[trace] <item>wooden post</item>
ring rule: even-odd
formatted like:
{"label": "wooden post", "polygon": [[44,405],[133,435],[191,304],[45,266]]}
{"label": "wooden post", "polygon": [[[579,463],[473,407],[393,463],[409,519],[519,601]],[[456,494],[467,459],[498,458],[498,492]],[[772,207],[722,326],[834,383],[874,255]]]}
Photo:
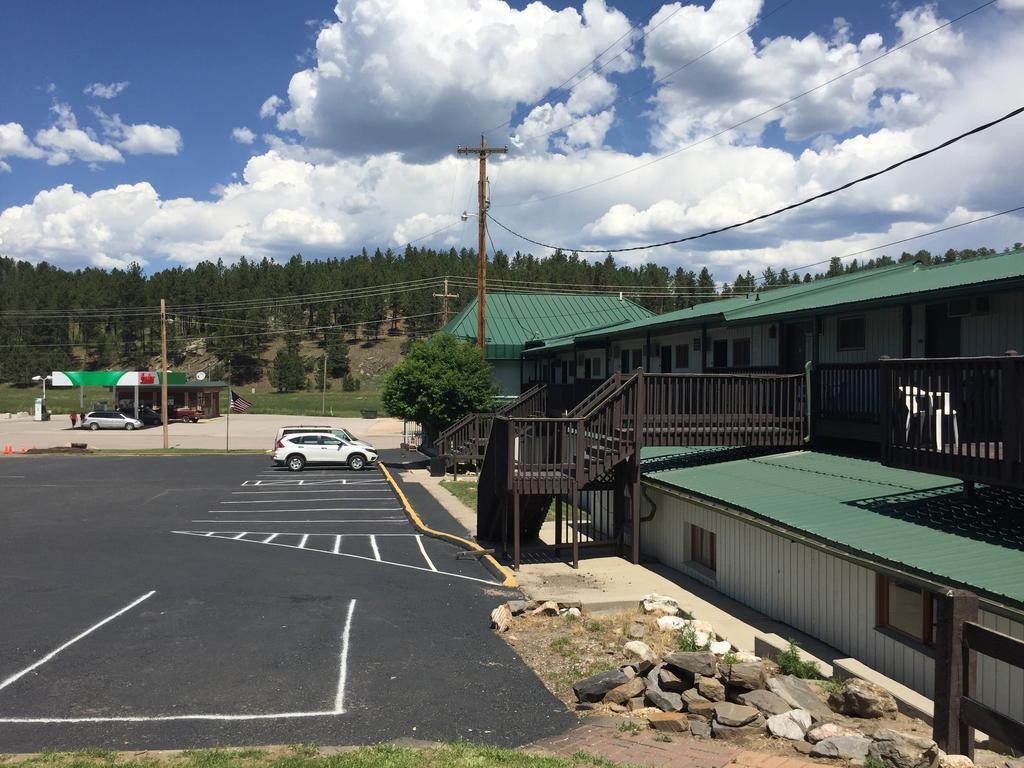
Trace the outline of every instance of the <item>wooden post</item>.
{"label": "wooden post", "polygon": [[515,490],[513,490],[513,527],[514,553],[513,568],[518,571],[520,566],[521,552],[521,532],[520,509],[520,494]]}
{"label": "wooden post", "polygon": [[574,481],[571,485],[571,502],[572,508],[571,512],[572,520],[572,560],[574,569],[578,569],[579,561],[579,506],[578,487]]}
{"label": "wooden post", "polygon": [[562,509],[563,500],[561,495],[556,495],[555,500],[555,521],[556,525],[555,532],[555,552],[557,556],[560,552],[560,546],[562,543],[563,533],[562,529],[563,521],[563,507]]}
{"label": "wooden post", "polygon": [[973,698],[975,685],[976,655],[963,645],[963,622],[978,620],[978,599],[976,595],[964,590],[950,589],[936,597],[935,673],[934,696],[933,739],[946,753],[967,755],[973,759],[974,731],[961,723],[961,697],[965,695]]}
{"label": "wooden post", "polygon": [[637,387],[635,413],[635,429],[633,455],[633,465],[630,475],[633,485],[631,494],[632,534],[632,543],[631,562],[638,565],[640,561],[640,495],[641,473],[640,468],[645,413],[646,407],[645,396],[646,382],[642,371],[635,382]]}
{"label": "wooden post", "polygon": [[[160,305],[161,349],[161,410],[162,432],[162,443],[164,451],[169,448],[168,420],[169,412],[167,401],[167,387],[168,365],[166,329],[166,304],[165,299],[161,298]],[[138,399],[136,395],[136,410]]]}

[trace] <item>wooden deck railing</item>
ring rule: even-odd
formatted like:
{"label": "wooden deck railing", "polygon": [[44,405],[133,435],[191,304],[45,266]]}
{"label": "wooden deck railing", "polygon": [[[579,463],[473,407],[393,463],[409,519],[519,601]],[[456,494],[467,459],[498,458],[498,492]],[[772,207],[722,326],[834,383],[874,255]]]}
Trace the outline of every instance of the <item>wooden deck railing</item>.
{"label": "wooden deck railing", "polygon": [[879,391],[880,363],[876,361],[861,363],[818,364],[813,367],[811,376],[812,430],[815,437],[864,440],[877,443],[880,439],[879,422]]}
{"label": "wooden deck railing", "polygon": [[1024,466],[1022,462],[1022,442],[1024,430],[1024,359],[1015,355],[1002,357],[882,360],[880,404],[883,463],[890,466],[955,477],[968,481],[1024,488]]}

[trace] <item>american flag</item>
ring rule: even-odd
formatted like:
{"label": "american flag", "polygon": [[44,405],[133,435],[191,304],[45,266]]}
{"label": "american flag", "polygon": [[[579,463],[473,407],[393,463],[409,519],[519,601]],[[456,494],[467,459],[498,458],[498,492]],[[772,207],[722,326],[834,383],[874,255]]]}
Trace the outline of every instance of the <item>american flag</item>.
{"label": "american flag", "polygon": [[232,412],[243,413],[247,411],[253,404],[240,396],[233,390],[230,392],[230,409]]}

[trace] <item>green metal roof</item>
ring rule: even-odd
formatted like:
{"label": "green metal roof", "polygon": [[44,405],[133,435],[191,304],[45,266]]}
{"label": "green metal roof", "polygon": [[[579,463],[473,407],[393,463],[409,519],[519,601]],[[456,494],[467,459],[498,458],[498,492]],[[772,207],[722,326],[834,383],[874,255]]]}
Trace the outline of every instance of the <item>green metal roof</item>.
{"label": "green metal roof", "polygon": [[[662,459],[643,471],[646,478],[713,500],[850,552],[866,555],[902,569],[916,572],[940,583],[969,588],[1001,602],[1024,607],[1024,520],[993,507],[965,501],[960,483],[946,478],[885,467],[875,462],[815,452],[798,452],[714,463],[714,455],[704,462],[687,461],[695,452],[685,449],[663,449],[642,454],[645,460]],[[673,451],[681,457],[681,467],[665,468]],[[998,488],[981,490],[1002,493]]]}
{"label": "green metal roof", "polygon": [[895,302],[916,295],[1012,280],[1024,281],[1024,251],[1016,251],[948,263],[925,265],[908,262],[881,268],[867,269],[840,276],[702,303],[688,309],[679,310],[617,326],[613,329],[588,332],[576,336],[582,340],[599,336],[624,336],[636,331],[648,331],[670,326],[699,325],[706,322],[742,324],[767,320],[774,317],[868,303]]}
{"label": "green metal roof", "polygon": [[[586,330],[649,317],[653,315],[650,311],[630,301],[607,295],[567,294],[502,293],[487,293],[486,310],[486,324],[487,340],[485,355],[488,359],[518,359],[526,341],[569,336]],[[466,340],[475,342],[477,338],[477,303],[475,299],[444,327],[444,331]]]}

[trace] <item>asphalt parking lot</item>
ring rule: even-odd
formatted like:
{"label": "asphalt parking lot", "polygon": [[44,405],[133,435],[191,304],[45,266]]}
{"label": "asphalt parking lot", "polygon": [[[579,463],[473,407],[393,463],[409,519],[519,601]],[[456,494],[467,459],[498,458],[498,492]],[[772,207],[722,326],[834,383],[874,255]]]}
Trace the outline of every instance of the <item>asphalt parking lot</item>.
{"label": "asphalt parking lot", "polygon": [[186,457],[21,457],[0,463],[0,752],[85,748],[163,748],[308,742],[330,745],[374,743],[404,737],[517,745],[566,730],[575,720],[487,625],[488,610],[509,594],[496,575],[474,559],[457,559],[455,545],[417,534],[381,472],[320,469],[296,473],[270,467],[269,456]]}

